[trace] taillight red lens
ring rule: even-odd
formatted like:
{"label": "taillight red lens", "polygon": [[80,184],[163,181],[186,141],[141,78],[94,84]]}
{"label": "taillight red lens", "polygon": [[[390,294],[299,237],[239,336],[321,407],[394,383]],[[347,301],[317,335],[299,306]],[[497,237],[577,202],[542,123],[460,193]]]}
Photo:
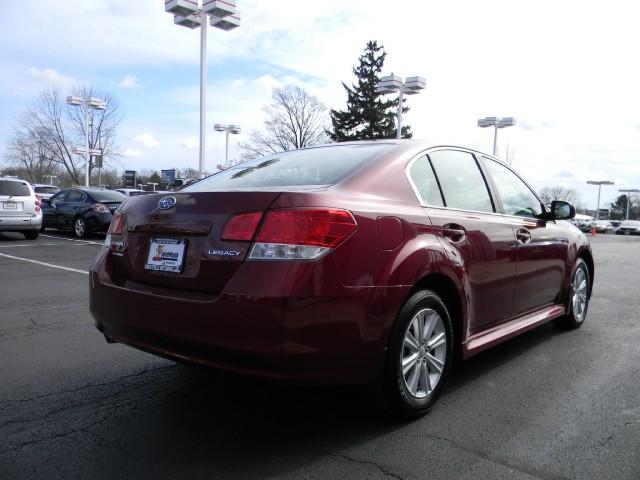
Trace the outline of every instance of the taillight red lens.
{"label": "taillight red lens", "polygon": [[108,234],[113,235],[122,235],[124,231],[125,221],[124,215],[120,211],[116,211],[113,216],[108,230]]}
{"label": "taillight red lens", "polygon": [[40,212],[41,210],[41,202],[39,197],[35,202],[35,212]]}
{"label": "taillight red lens", "polygon": [[331,248],[335,247],[348,237],[356,228],[356,223],[351,213],[345,210],[331,209],[293,209],[269,211],[266,215],[265,220],[256,240],[257,242],[279,244],[304,245],[317,246]]}
{"label": "taillight red lens", "polygon": [[251,213],[246,213],[235,215],[227,222],[223,230],[222,235],[222,240],[241,241],[251,241],[253,238],[257,227],[262,217],[263,213],[261,212],[249,212]]}

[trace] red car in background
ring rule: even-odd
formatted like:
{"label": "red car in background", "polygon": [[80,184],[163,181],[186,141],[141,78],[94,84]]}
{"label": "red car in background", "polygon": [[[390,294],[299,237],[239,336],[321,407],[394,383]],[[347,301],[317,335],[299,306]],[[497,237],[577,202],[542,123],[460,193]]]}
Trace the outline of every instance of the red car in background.
{"label": "red car in background", "polygon": [[586,236],[565,221],[576,213],[568,202],[553,202],[548,211],[533,191],[513,170],[493,157],[465,148],[392,140],[328,145],[278,154],[235,166],[169,195],[132,197],[115,213],[105,245],[90,271],[90,307],[98,329],[111,341],[116,341],[165,357],[253,375],[304,383],[372,385],[389,408],[406,416],[426,413],[442,392],[456,356],[467,357],[550,320],[567,327],[578,328],[585,319],[594,277],[594,262]]}

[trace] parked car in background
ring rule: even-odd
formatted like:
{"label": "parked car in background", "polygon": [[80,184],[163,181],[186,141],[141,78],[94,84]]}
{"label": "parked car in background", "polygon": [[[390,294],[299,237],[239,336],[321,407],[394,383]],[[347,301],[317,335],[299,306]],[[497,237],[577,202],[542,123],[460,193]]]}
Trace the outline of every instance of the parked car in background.
{"label": "parked car in background", "polygon": [[0,232],[21,232],[28,240],[35,240],[38,236],[41,228],[42,220],[41,202],[36,196],[30,184],[24,180],[0,177]]}
{"label": "parked car in background", "polygon": [[163,356],[257,376],[305,383],[370,385],[376,389],[383,404],[402,415],[424,414],[440,396],[458,354],[466,358],[550,320],[568,328],[577,328],[585,321],[595,268],[587,237],[564,220],[572,218],[576,210],[566,202],[555,200],[547,210],[532,189],[507,165],[486,154],[459,147],[432,147],[420,141],[385,141],[340,143],[277,154],[237,165],[168,195],[140,196],[127,200],[115,214],[104,245],[90,269],[90,308],[98,328],[106,338]]}
{"label": "parked car in background", "polygon": [[595,228],[596,233],[603,234],[610,234],[614,233],[614,228],[611,222],[607,220],[598,220],[593,222],[593,228]]}
{"label": "parked car in background", "polygon": [[153,193],[156,193],[139,189],[123,188],[116,188],[118,189],[113,189],[113,190],[121,193],[129,197]]}
{"label": "parked car in background", "polygon": [[78,238],[85,238],[89,233],[106,232],[115,211],[127,197],[120,192],[103,189],[78,187],[60,191],[49,199],[42,201],[43,219],[42,229],[49,228],[54,228],[62,230],[71,230]]}
{"label": "parked car in background", "polygon": [[41,200],[50,198],[61,190],[59,187],[53,185],[41,184],[33,184],[33,189],[37,197]]}
{"label": "parked car in background", "polygon": [[630,220],[626,220],[621,223],[619,228],[617,229],[616,234],[623,235],[640,235],[640,221]]}
{"label": "parked car in background", "polygon": [[588,216],[589,215],[576,214],[574,218],[571,220],[581,231],[585,232],[589,232],[592,226],[595,221],[594,217]]}

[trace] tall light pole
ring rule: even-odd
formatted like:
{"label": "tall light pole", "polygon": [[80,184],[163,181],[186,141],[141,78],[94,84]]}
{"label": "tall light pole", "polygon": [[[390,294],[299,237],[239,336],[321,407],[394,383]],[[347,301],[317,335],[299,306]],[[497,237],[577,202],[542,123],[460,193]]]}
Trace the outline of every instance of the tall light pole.
{"label": "tall light pole", "polygon": [[630,193],[640,193],[640,189],[620,189],[617,191],[624,193],[626,193],[626,220],[629,220],[629,213],[631,197],[630,198]]}
{"label": "tall light pole", "polygon": [[206,108],[206,84],[207,62],[207,20],[209,16],[211,26],[227,31],[240,26],[240,17],[236,10],[235,0],[200,0],[200,8],[198,0],[165,0],[165,11],[174,14],[174,24],[193,29],[201,26],[200,47],[200,121],[199,154],[199,177],[203,178],[205,169]]}
{"label": "tall light pole", "polygon": [[53,185],[53,183],[52,183],[54,178],[58,178],[57,175],[53,175],[49,174],[44,176],[49,178],[49,185]]}
{"label": "tall light pole", "polygon": [[496,156],[497,150],[497,133],[499,128],[504,128],[516,125],[516,119],[513,117],[505,117],[501,118],[495,117],[486,117],[477,120],[477,125],[482,128],[490,127],[494,127],[493,155]]}
{"label": "tall light pole", "polygon": [[596,208],[596,220],[600,219],[599,218],[599,209],[600,203],[601,189],[602,185],[614,185],[614,181],[603,180],[601,181],[587,181],[587,184],[594,185],[598,185],[597,210]]}
{"label": "tall light pole", "polygon": [[102,151],[99,149],[89,149],[89,109],[104,110],[108,107],[105,101],[97,97],[91,97],[85,98],[77,96],[68,96],[66,99],[66,103],[73,106],[82,106],[84,115],[85,145],[84,149],[74,148],[73,153],[84,155],[86,160],[85,184],[86,188],[90,186],[90,163],[91,155],[101,155]]}
{"label": "tall light pole", "polygon": [[418,76],[408,77],[404,80],[400,77],[392,74],[390,75],[381,77],[376,92],[381,95],[390,94],[395,92],[399,92],[398,97],[397,124],[397,139],[401,139],[402,123],[403,98],[404,94],[411,95],[417,94],[426,88],[426,79]]}
{"label": "tall light pole", "polygon": [[214,124],[214,130],[220,132],[225,132],[226,136],[225,157],[224,169],[229,168],[228,158],[229,140],[229,134],[239,134],[241,131],[241,127],[238,125],[232,125]]}

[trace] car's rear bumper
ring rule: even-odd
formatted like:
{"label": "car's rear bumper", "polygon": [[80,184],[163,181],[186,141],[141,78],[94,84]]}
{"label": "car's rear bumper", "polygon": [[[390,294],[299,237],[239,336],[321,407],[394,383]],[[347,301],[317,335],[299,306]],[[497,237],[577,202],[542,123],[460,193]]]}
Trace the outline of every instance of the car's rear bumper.
{"label": "car's rear bumper", "polygon": [[[230,287],[218,295],[175,291],[129,281],[114,282],[109,275],[109,258],[104,249],[92,268],[90,279],[90,307],[98,329],[111,339],[157,355],[247,374],[302,383],[319,384],[366,384],[375,379],[383,365],[385,349],[392,324],[410,287],[378,287],[356,288],[342,287],[335,279],[325,280],[323,289],[313,284],[314,278],[301,278],[297,294],[277,295],[273,288],[267,293],[260,287],[244,292]],[[331,276],[329,266],[321,273]],[[247,268],[262,268],[262,265],[251,265]]]}
{"label": "car's rear bumper", "polygon": [[40,229],[42,222],[42,215],[33,216],[29,215],[24,216],[0,216],[0,231],[16,231]]}

